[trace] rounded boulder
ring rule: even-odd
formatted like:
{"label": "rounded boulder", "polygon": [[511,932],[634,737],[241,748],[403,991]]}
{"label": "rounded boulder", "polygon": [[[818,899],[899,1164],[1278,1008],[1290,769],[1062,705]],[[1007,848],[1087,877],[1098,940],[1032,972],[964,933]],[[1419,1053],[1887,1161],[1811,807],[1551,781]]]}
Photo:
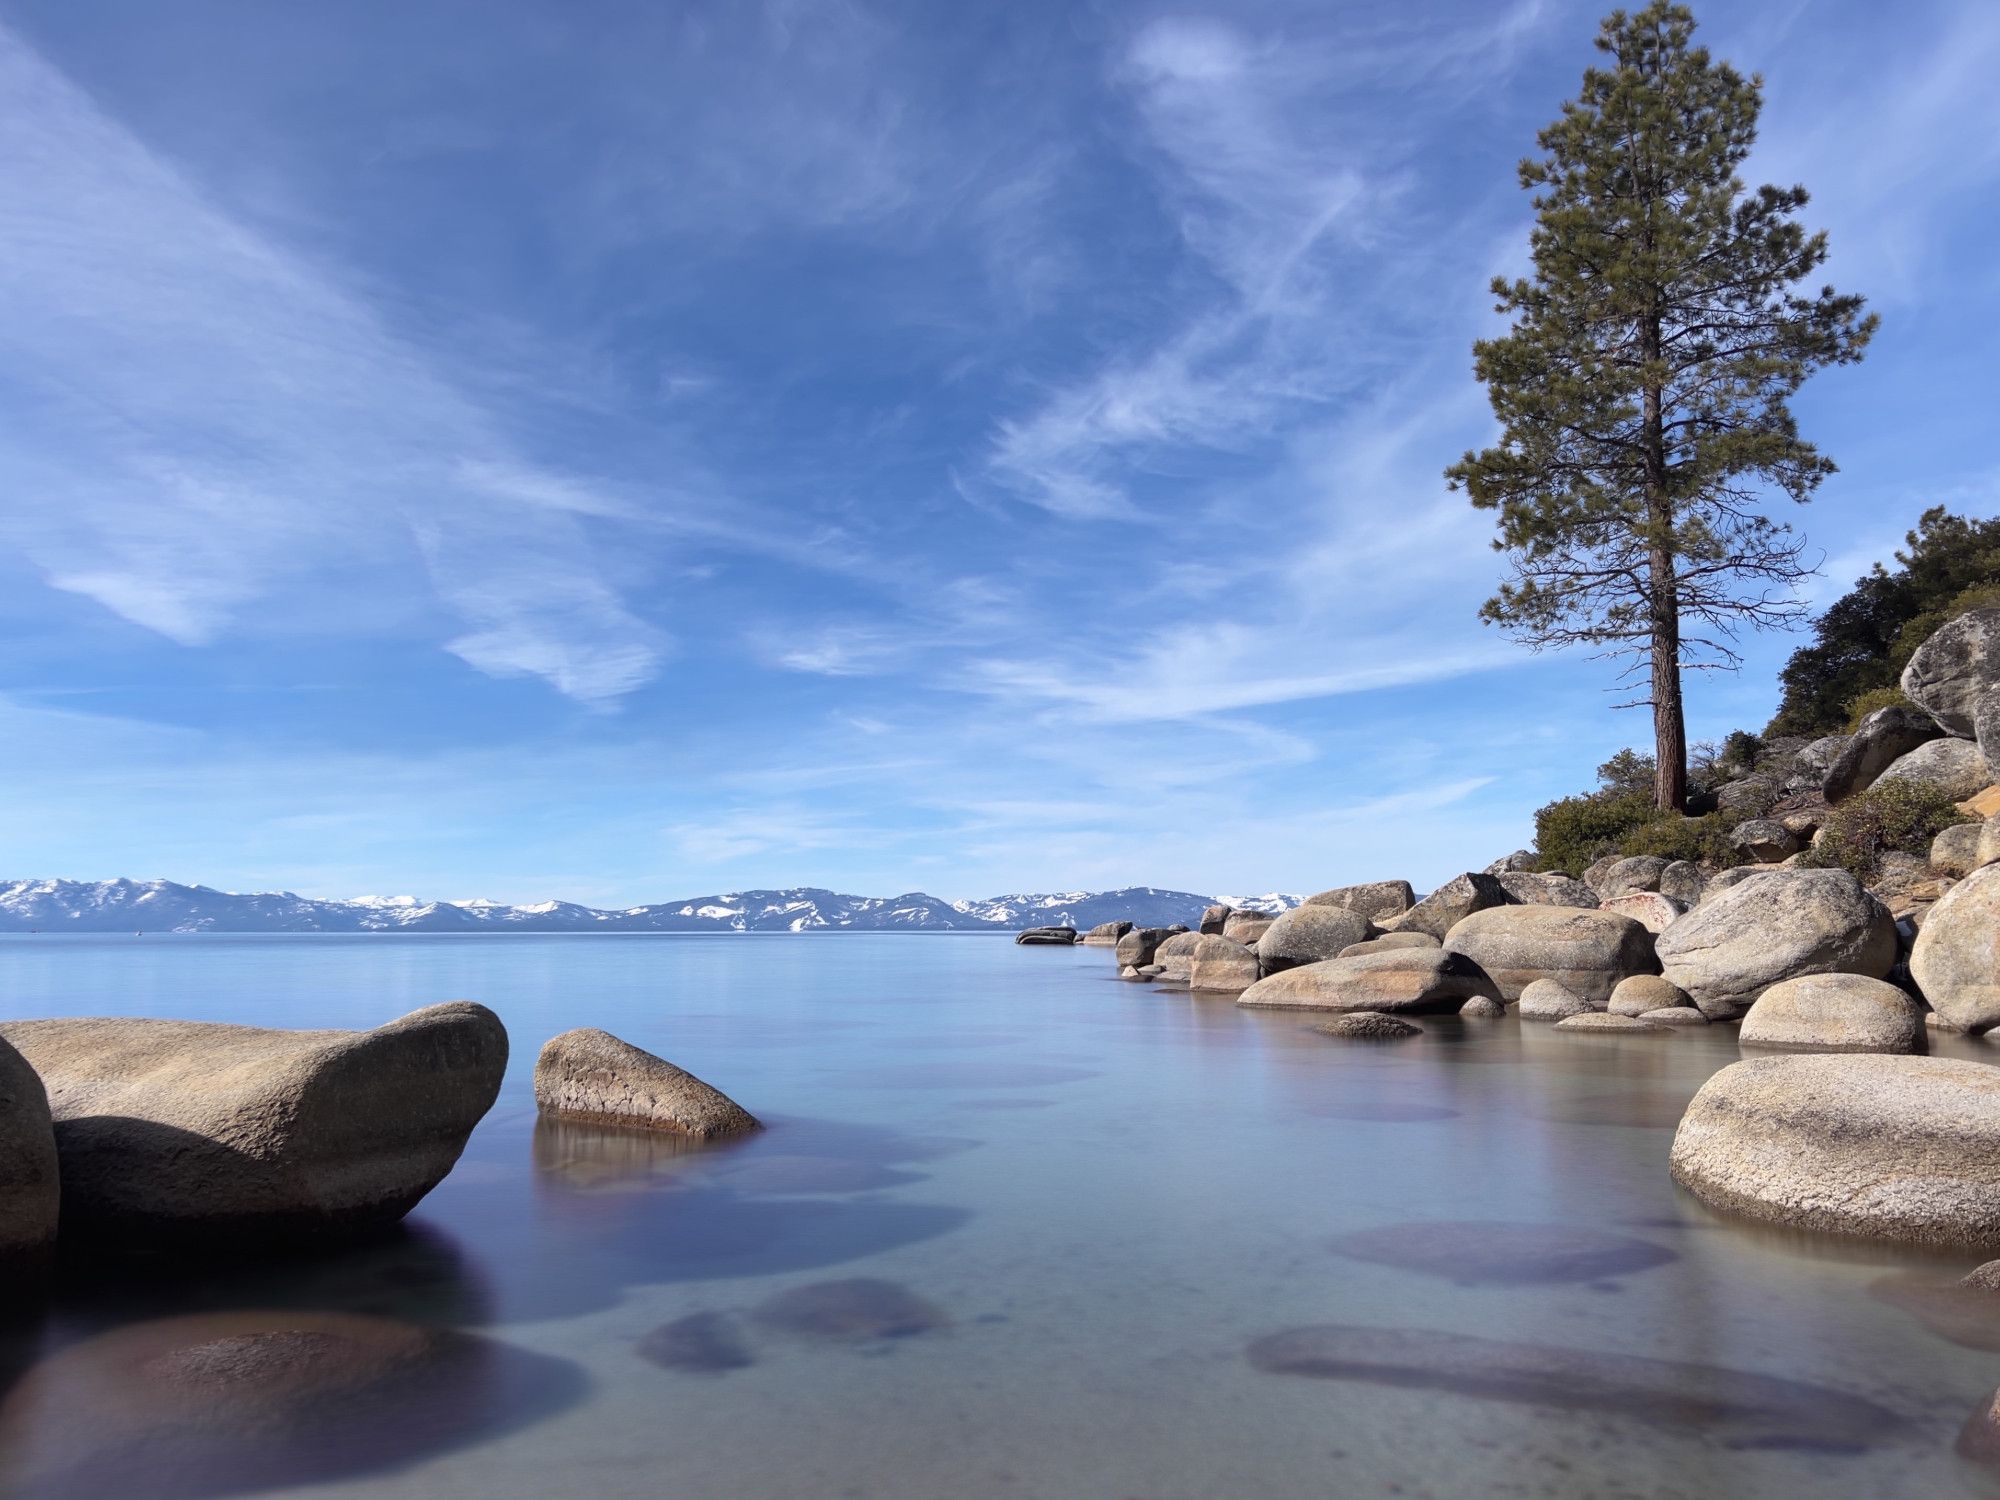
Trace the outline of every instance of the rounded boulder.
{"label": "rounded boulder", "polygon": [[1887,907],[1844,870],[1761,871],[1711,894],[1657,938],[1657,951],[1663,976],[1685,992],[1711,1020],[1739,1016],[1768,988],[1783,980],[1816,973],[1856,973],[1872,978],[1885,978],[1898,957],[1894,921]]}
{"label": "rounded boulder", "polygon": [[678,1133],[705,1141],[759,1128],[759,1121],[721,1092],[669,1062],[597,1028],[578,1028],[549,1039],[540,1052],[534,1074],[534,1093],[540,1112],[560,1118]]}
{"label": "rounded boulder", "polygon": [[1277,918],[1256,942],[1257,956],[1266,974],[1336,958],[1346,948],[1369,939],[1376,931],[1369,920],[1355,911],[1341,907],[1305,905],[1288,911]]}
{"label": "rounded boulder", "polygon": [[1761,1057],[1732,1064],[1713,1075],[1691,1101],[1675,1136],[1669,1163],[1674,1179],[1708,1205],[1794,1228],[1942,1246],[1981,1247],[2000,1243],[2000,1069],[1957,1059],[1867,1054]]}
{"label": "rounded boulder", "polygon": [[1244,992],[1236,1003],[1246,1007],[1308,1010],[1405,1012],[1456,1010],[1467,1000],[1481,995],[1498,1001],[1498,993],[1489,977],[1467,960],[1438,948],[1390,950],[1305,965],[1268,976]]}
{"label": "rounded boulder", "polygon": [[1944,1023],[1959,1031],[1983,1032],[2000,1024],[2000,864],[1990,864],[1977,869],[1946,891],[1924,918],[1910,955],[1910,972],[1922,994]]}
{"label": "rounded boulder", "polygon": [[1491,977],[1505,999],[1517,999],[1529,983],[1538,978],[1553,978],[1597,1008],[1605,1004],[1618,981],[1632,974],[1656,972],[1652,934],[1638,921],[1609,911],[1559,906],[1510,906],[1478,911],[1457,924],[1445,938],[1445,951],[1462,954]]}
{"label": "rounded boulder", "polygon": [[1853,974],[1806,975],[1773,985],[1762,994],[1743,1018],[1738,1040],[1745,1046],[1768,1046],[1833,1051],[1906,1053],[1921,1050],[1925,1031],[1922,1009],[1905,993],[1889,982]]}

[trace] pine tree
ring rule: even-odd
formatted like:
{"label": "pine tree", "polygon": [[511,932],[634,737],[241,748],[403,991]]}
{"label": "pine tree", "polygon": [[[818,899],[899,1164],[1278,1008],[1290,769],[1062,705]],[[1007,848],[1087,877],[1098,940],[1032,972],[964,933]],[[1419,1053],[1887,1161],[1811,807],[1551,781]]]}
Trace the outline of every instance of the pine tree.
{"label": "pine tree", "polygon": [[1536,193],[1531,278],[1493,282],[1499,311],[1514,318],[1507,334],[1475,344],[1475,367],[1503,429],[1498,443],[1446,471],[1477,507],[1498,511],[1496,549],[1509,554],[1513,573],[1480,614],[1536,649],[1584,643],[1626,660],[1624,680],[1645,679],[1656,727],[1656,806],[1684,810],[1688,782],[1682,668],[1734,667],[1737,630],[1790,623],[1804,613],[1793,586],[1807,574],[1803,540],[1760,508],[1770,498],[1804,502],[1835,465],[1800,437],[1787,402],[1819,367],[1856,361],[1877,325],[1859,297],[1794,290],[1826,261],[1827,239],[1796,222],[1809,197],[1803,187],[1746,189],[1736,174],[1754,142],[1763,86],[1691,43],[1696,23],[1687,7],[1659,0],[1636,14],[1612,12],[1595,42],[1610,64],[1586,70],[1580,95],[1537,137],[1543,156],[1521,162],[1520,183]]}

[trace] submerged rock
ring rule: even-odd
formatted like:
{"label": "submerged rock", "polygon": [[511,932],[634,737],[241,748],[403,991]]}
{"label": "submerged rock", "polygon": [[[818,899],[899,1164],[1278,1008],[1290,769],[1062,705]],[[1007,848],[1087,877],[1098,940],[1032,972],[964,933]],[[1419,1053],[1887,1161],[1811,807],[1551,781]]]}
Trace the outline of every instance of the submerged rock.
{"label": "submerged rock", "polygon": [[1457,1009],[1466,999],[1482,995],[1497,999],[1499,994],[1485,974],[1463,958],[1434,948],[1389,950],[1301,966],[1263,979],[1239,996],[1239,1006],[1312,1010],[1396,1012]]}
{"label": "submerged rock", "polygon": [[1325,1035],[1344,1039],[1374,1041],[1400,1040],[1422,1035],[1423,1028],[1394,1016],[1378,1012],[1363,1011],[1345,1014],[1332,1021],[1320,1024],[1314,1029]]}
{"label": "submerged rock", "polygon": [[668,1322],[650,1331],[638,1344],[637,1351],[641,1357],[661,1367],[690,1373],[719,1374],[752,1366],[755,1362],[734,1319],[723,1313],[701,1312]]}
{"label": "submerged rock", "polygon": [[1723,1367],[1544,1344],[1496,1340],[1426,1329],[1324,1325],[1271,1334],[1253,1341],[1246,1352],[1253,1367],[1269,1373],[1354,1381],[1569,1410],[1597,1411],[1660,1427],[1692,1430],[1730,1447],[1857,1451],[1890,1434],[1899,1426],[1893,1414],[1869,1401],[1827,1387]]}
{"label": "submerged rock", "polygon": [[1467,1284],[1533,1285],[1589,1282],[1650,1269],[1677,1260],[1675,1252],[1646,1240],[1587,1227],[1534,1223],[1463,1221],[1459,1222],[1414,1222],[1355,1231],[1336,1237],[1331,1247],[1343,1256]]}
{"label": "submerged rock", "polygon": [[125,1253],[193,1249],[223,1252],[358,1233],[397,1221],[448,1173],[497,1094],[507,1057],[506,1031],[492,1011],[466,1001],[421,1009],[372,1031],[290,1031],[210,1023],[144,1019],[88,1019],[15,1022],[0,1029],[47,1086],[61,1181],[62,1237]]}
{"label": "submerged rock", "polygon": [[759,1128],[759,1121],[721,1092],[665,1060],[596,1028],[579,1028],[551,1038],[541,1050],[534,1073],[534,1094],[540,1111],[564,1119],[674,1132],[704,1141]]}
{"label": "submerged rock", "polygon": [[31,1274],[46,1266],[57,1235],[59,1204],[57,1153],[48,1097],[42,1081],[17,1050],[0,1039],[0,1274]]}
{"label": "submerged rock", "polygon": [[1904,991],[1885,981],[1852,974],[1822,974],[1782,981],[1766,990],[1743,1018],[1740,1033],[1741,1044],[1829,1050],[1905,1053],[1921,1050],[1924,1037],[1923,1011]]}
{"label": "submerged rock", "polygon": [[895,1281],[861,1277],[815,1283],[780,1292],[757,1306],[751,1315],[760,1324],[792,1334],[823,1340],[860,1341],[909,1337],[948,1326],[950,1319],[938,1308]]}
{"label": "submerged rock", "polygon": [[1712,1206],[1802,1229],[1930,1244],[1978,1246],[2000,1244],[2000,1069],[1956,1059],[1870,1054],[1763,1057],[1736,1063],[1715,1073],[1696,1094],[1676,1134],[1669,1161],[1675,1180]]}
{"label": "submerged rock", "polygon": [[1555,1030],[1566,1031],[1664,1035],[1665,1029],[1641,1018],[1616,1015],[1600,1012],[1592,1012],[1565,1017],[1556,1022]]}

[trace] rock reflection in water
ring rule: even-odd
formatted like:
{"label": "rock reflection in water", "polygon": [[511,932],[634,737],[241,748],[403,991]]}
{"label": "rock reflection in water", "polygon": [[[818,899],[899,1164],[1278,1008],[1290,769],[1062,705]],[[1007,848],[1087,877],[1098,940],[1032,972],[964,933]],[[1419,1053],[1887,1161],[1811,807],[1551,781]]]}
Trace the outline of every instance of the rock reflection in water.
{"label": "rock reflection in water", "polygon": [[1575,1226],[1494,1222],[1415,1222],[1354,1231],[1334,1239],[1332,1248],[1344,1256],[1470,1284],[1520,1285],[1588,1282],[1653,1268],[1679,1259],[1675,1252],[1643,1239]]}
{"label": "rock reflection in water", "polygon": [[1435,1122],[1459,1118],[1461,1111],[1446,1106],[1390,1101],[1342,1100],[1318,1103],[1306,1107],[1305,1112],[1315,1117],[1351,1121],[1389,1123],[1416,1123]]}
{"label": "rock reflection in water", "polygon": [[356,1314],[275,1309],[203,1313],[131,1324],[63,1349],[34,1367],[0,1407],[0,1448],[8,1495],[45,1500],[138,1496],[185,1500],[325,1481],[392,1468],[549,1414],[578,1400],[586,1384],[576,1366],[464,1333]]}
{"label": "rock reflection in water", "polygon": [[661,1367],[689,1373],[720,1374],[752,1366],[755,1362],[734,1319],[721,1312],[699,1312],[658,1326],[640,1341],[637,1350],[641,1357]]}
{"label": "rock reflection in water", "polygon": [[675,1132],[579,1123],[545,1115],[538,1118],[533,1129],[532,1157],[538,1186],[563,1193],[580,1194],[641,1192],[674,1186],[701,1159],[742,1147],[746,1137],[727,1137],[717,1141],[702,1141]]}
{"label": "rock reflection in water", "polygon": [[795,1287],[764,1301],[752,1313],[761,1325],[795,1335],[824,1340],[857,1341],[910,1337],[947,1326],[950,1321],[943,1311],[900,1284],[876,1278],[849,1278]]}
{"label": "rock reflection in water", "polygon": [[1422,1329],[1325,1325],[1275,1333],[1253,1341],[1246,1352],[1253,1367],[1271,1373],[1353,1381],[1621,1417],[1660,1427],[1687,1429],[1734,1448],[1857,1452],[1892,1434],[1898,1419],[1871,1401],[1826,1387],[1730,1368],[1551,1345],[1495,1340]]}

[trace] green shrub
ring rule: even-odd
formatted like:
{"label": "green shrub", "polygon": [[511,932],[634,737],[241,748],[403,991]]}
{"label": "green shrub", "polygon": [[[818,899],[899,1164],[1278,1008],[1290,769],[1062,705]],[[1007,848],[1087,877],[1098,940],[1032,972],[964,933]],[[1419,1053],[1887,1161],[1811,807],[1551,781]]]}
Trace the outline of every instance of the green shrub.
{"label": "green shrub", "polygon": [[1945,793],[1932,785],[1898,778],[1882,781],[1833,810],[1816,845],[1806,854],[1803,864],[1817,868],[1843,868],[1866,882],[1879,873],[1882,856],[1893,851],[1926,857],[1933,840],[1944,828],[1978,820],[1965,816]]}
{"label": "green shrub", "polygon": [[1579,876],[1589,864],[1606,855],[1620,852],[1621,842],[1630,832],[1656,817],[1650,785],[1645,791],[1607,790],[1561,799],[1539,809],[1535,815],[1538,868],[1547,871],[1561,870]]}
{"label": "green shrub", "polygon": [[1858,730],[1862,721],[1870,714],[1883,708],[1899,706],[1905,707],[1912,706],[1909,699],[1896,687],[1879,687],[1860,694],[1849,703],[1846,732],[1851,734]]}
{"label": "green shrub", "polygon": [[1675,860],[1687,860],[1717,868],[1740,862],[1728,839],[1732,821],[1719,812],[1688,818],[1672,812],[1654,815],[1620,839],[1617,852],[1627,855],[1654,855]]}

